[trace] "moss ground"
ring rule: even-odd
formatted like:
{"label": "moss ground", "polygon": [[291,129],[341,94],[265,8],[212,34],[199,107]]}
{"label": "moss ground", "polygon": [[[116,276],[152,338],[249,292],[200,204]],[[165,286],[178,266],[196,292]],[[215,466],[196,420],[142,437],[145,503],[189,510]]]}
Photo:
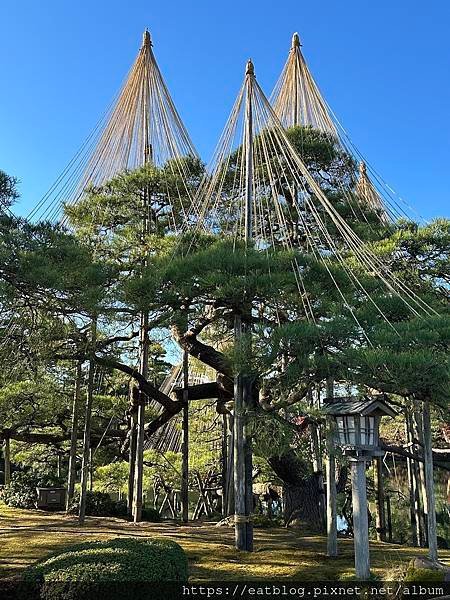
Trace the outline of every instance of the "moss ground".
{"label": "moss ground", "polygon": [[[339,540],[340,556],[336,560],[325,556],[326,541],[323,536],[312,535],[301,529],[255,529],[255,552],[251,554],[241,553],[234,549],[233,529],[226,527],[216,527],[212,524],[200,524],[184,526],[169,522],[157,524],[144,523],[136,525],[115,518],[88,517],[83,528],[79,526],[75,517],[69,517],[60,513],[12,509],[0,504],[0,578],[18,574],[21,569],[57,550],[71,544],[96,539],[106,539],[122,536],[148,537],[152,538],[165,537],[177,541],[185,550],[188,556],[191,580],[237,580],[289,579],[306,581],[311,580],[335,580],[353,574],[353,544],[351,539]],[[426,552],[420,549],[384,543],[372,542],[371,547],[372,572],[377,576],[384,579],[398,566],[416,556],[423,556]],[[440,551],[440,559],[450,565],[450,550]]]}

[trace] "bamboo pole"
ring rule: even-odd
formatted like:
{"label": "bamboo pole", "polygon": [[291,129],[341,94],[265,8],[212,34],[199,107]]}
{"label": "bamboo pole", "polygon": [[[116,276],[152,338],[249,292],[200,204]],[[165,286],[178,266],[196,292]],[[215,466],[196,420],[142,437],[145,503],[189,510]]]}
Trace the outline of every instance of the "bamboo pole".
{"label": "bamboo pole", "polygon": [[74,496],[76,473],[76,460],[77,450],[78,430],[79,412],[81,396],[82,372],[82,362],[78,361],[76,366],[75,383],[72,407],[71,426],[71,430],[68,471],[66,504],[66,510],[69,510]]}

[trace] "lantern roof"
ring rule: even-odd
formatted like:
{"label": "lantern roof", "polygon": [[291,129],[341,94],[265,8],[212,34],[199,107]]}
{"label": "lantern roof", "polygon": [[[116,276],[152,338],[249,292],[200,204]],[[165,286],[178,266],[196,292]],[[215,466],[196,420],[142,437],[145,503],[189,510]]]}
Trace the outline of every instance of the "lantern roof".
{"label": "lantern roof", "polygon": [[327,414],[335,416],[342,415],[355,415],[368,416],[370,415],[395,417],[397,413],[390,405],[385,394],[367,395],[356,397],[349,396],[347,397],[335,397],[325,399],[325,404],[324,409]]}

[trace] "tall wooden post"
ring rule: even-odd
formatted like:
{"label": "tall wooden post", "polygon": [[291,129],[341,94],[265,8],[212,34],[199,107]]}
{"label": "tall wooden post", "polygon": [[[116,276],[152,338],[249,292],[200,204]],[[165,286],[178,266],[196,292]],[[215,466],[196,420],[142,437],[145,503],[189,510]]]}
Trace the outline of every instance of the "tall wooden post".
{"label": "tall wooden post", "polygon": [[[421,500],[421,509],[420,514],[421,528],[421,546],[428,546],[428,502],[426,486],[426,475],[424,462],[418,460],[418,465],[416,461],[416,471],[418,483],[418,487]],[[424,448],[424,437],[423,432],[424,428],[423,423],[423,418],[420,405],[418,401],[414,401],[414,410],[412,414],[412,418],[413,434],[420,447]]]}
{"label": "tall wooden post", "polygon": [[[142,521],[143,491],[144,450],[145,430],[145,413],[146,397],[141,389],[137,413],[136,432],[136,450],[133,497],[133,519],[135,523]],[[144,310],[140,317],[140,328],[139,345],[140,349],[139,366],[139,372],[146,380],[148,376],[148,353],[149,347],[148,332],[149,320],[148,311]],[[148,86],[144,85],[143,127],[144,145],[143,165],[148,164],[150,160],[149,119],[149,107],[150,103]],[[150,198],[147,188],[143,194],[142,244],[145,248],[146,237],[150,231]],[[143,36],[143,48],[150,50],[151,44],[150,33],[146,30]],[[148,263],[146,255],[142,261],[144,268]]]}
{"label": "tall wooden post", "polygon": [[[326,474],[327,496],[327,509],[326,513],[327,531],[327,556],[334,557],[338,555],[337,534],[337,506],[336,473],[335,422],[331,417],[327,417],[326,422]],[[332,377],[328,377],[326,381],[326,394],[327,398],[333,398],[334,394],[334,382]]]}
{"label": "tall wooden post", "polygon": [[78,430],[79,411],[81,396],[82,372],[82,365],[81,361],[78,361],[75,376],[75,383],[72,407],[71,428],[68,471],[66,503],[66,511],[70,508],[74,496],[76,472],[76,458],[77,452]]}
{"label": "tall wooden post", "polygon": [[367,580],[370,575],[370,566],[369,547],[368,514],[366,484],[366,463],[364,459],[351,459],[352,492],[353,518],[355,562],[356,577],[360,580]]}
{"label": "tall wooden post", "polygon": [[[242,374],[240,373],[235,376],[234,387],[234,416],[233,420],[234,434],[234,485],[235,507],[235,544],[237,549],[246,551],[246,510],[245,493],[246,489],[245,482],[246,473],[245,466],[244,437],[244,430]],[[240,345],[242,340],[242,326],[241,315],[236,314],[234,321],[234,335],[236,345]]]}
{"label": "tall wooden post", "polygon": [[79,510],[79,524],[83,525],[85,521],[86,501],[86,496],[89,476],[90,448],[91,422],[94,387],[94,378],[95,364],[94,360],[96,333],[96,319],[93,319],[91,326],[91,355],[89,363],[87,390],[85,409],[85,417],[83,441],[82,470],[81,468],[81,484]]}
{"label": "tall wooden post", "polygon": [[228,509],[228,438],[227,415],[224,414],[222,417],[222,425],[221,448],[221,476],[222,498],[222,516],[224,517],[228,516],[227,507]]}
{"label": "tall wooden post", "polygon": [[431,416],[430,415],[430,402],[426,400],[423,404],[423,428],[424,450],[425,480],[426,491],[428,512],[427,519],[429,557],[433,562],[437,562],[438,558],[437,535],[436,524],[435,498],[433,464],[432,447]]}
{"label": "tall wooden post", "polygon": [[326,448],[327,452],[326,459],[326,474],[327,508],[327,556],[334,557],[338,556],[337,537],[337,501],[335,463],[335,428],[334,421],[329,415],[326,419]]}
{"label": "tall wooden post", "polygon": [[[252,404],[252,382],[248,375],[240,372],[235,379],[234,412],[234,479],[235,501],[235,535],[236,549],[253,551],[253,525],[251,519],[251,514],[253,510],[252,451],[251,434],[249,428],[249,414]],[[246,79],[245,83],[246,91],[244,144],[245,152],[245,176],[244,237],[247,248],[251,243],[253,236],[252,226],[253,222],[253,112],[252,103],[254,72],[253,62],[249,60],[246,66]],[[235,314],[234,332],[236,345],[242,353],[243,333],[251,333],[250,324],[246,320],[251,318],[251,314],[246,314],[243,321],[242,314]]]}
{"label": "tall wooden post", "polygon": [[300,45],[298,33],[294,33],[292,39],[291,51],[294,53],[294,78],[293,93],[294,97],[293,106],[293,120],[292,125],[295,126],[300,124],[298,105],[298,62],[296,54],[297,54],[297,49]]}
{"label": "tall wooden post", "polygon": [[182,417],[182,466],[181,489],[181,497],[182,519],[183,522],[188,522],[189,514],[189,399],[188,395],[189,375],[189,356],[187,351],[184,351],[183,356],[183,404],[184,402]]}
{"label": "tall wooden post", "polygon": [[[417,462],[410,458],[406,459],[407,466],[408,482],[410,501],[410,513],[411,531],[412,543],[415,547],[423,544],[421,526],[420,501],[420,492]],[[405,411],[405,438],[408,445],[408,449],[412,454],[415,450],[411,411],[407,408]]]}
{"label": "tall wooden post", "polygon": [[383,476],[382,469],[383,465],[382,458],[378,456],[374,458],[374,483],[376,499],[376,523],[377,541],[386,541],[386,530],[385,507],[385,498]]}
{"label": "tall wooden post", "polygon": [[11,469],[10,446],[10,439],[9,434],[5,436],[3,445],[4,463],[4,482],[5,486],[10,485],[11,479]]}
{"label": "tall wooden post", "polygon": [[129,461],[128,484],[127,513],[129,519],[133,519],[134,483],[136,463],[136,452],[137,430],[137,417],[136,410],[132,407],[130,418],[129,447]]}

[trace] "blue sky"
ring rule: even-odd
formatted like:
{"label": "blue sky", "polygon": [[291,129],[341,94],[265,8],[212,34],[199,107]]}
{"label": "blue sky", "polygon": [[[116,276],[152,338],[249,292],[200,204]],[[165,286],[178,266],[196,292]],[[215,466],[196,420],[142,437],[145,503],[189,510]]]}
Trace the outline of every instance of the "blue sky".
{"label": "blue sky", "polygon": [[324,0],[246,1],[185,1],[157,2],[138,0],[41,0],[2,0],[0,26],[1,93],[0,98],[0,168],[20,178],[22,198],[15,211],[25,214],[44,194],[89,133],[120,86],[138,50],[143,29],[148,26],[153,36],[155,54],[178,109],[204,161],[209,159],[242,80],[246,60],[252,56],[260,83],[269,95],[286,58],[293,31],[300,32],[304,54],[320,88],[361,152],[394,189],[425,218],[450,214],[448,176],[450,161],[450,54],[448,38],[450,23],[450,1],[388,0]]}

